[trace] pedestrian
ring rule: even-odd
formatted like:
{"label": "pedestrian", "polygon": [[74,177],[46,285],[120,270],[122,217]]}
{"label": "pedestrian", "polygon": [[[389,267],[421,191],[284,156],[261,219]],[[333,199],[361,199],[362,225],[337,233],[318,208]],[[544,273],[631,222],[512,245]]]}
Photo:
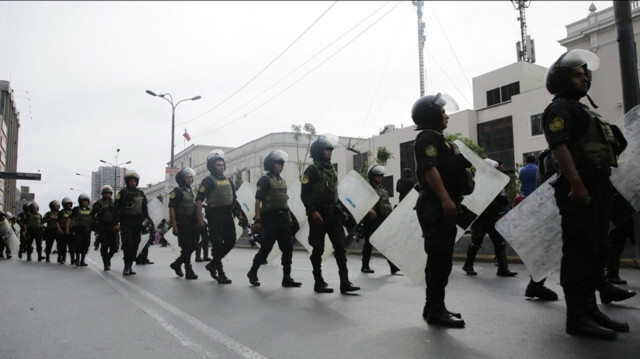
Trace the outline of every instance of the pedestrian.
{"label": "pedestrian", "polygon": [[560,283],[563,288],[567,307],[566,332],[570,334],[605,339],[616,339],[616,332],[629,332],[628,323],[615,321],[600,311],[597,305],[595,294],[597,288],[604,280],[603,271],[607,256],[609,222],[611,210],[613,188],[609,178],[612,166],[617,168],[617,157],[627,144],[619,129],[609,124],[579,100],[584,96],[594,105],[587,93],[591,84],[591,72],[598,69],[600,61],[596,55],[586,50],[576,49],[565,53],[548,68],[545,80],[547,89],[553,96],[553,100],[543,113],[543,126],[545,137],[559,166],[559,176],[553,184],[556,202],[562,219],[562,238],[563,244],[560,277]]}
{"label": "pedestrian", "polygon": [[304,205],[310,227],[308,241],[312,248],[310,259],[313,268],[314,284],[314,291],[318,293],[332,293],[333,289],[329,287],[322,277],[322,257],[325,246],[325,236],[328,235],[334,249],[334,256],[337,262],[340,281],[340,290],[343,294],[360,290],[360,287],[354,286],[349,280],[345,247],[345,236],[342,222],[347,220],[348,215],[339,203],[338,190],[338,178],[336,170],[331,162],[332,152],[338,138],[333,139],[326,135],[320,135],[310,146],[310,155],[313,160],[313,164],[307,167],[301,180],[301,199]]}
{"label": "pedestrian", "polygon": [[191,255],[194,251],[199,239],[199,233],[197,225],[197,220],[195,212],[195,196],[191,188],[196,172],[190,168],[182,168],[176,175],[176,181],[178,185],[170,194],[169,199],[170,218],[172,226],[172,233],[177,236],[181,251],[180,255],[170,266],[175,272],[177,276],[182,277],[185,275],[181,268],[184,263],[186,275],[185,279],[192,280],[199,278],[194,272],[191,265]]}
{"label": "pedestrian", "polygon": [[86,266],[85,257],[88,252],[90,246],[91,226],[92,219],[91,214],[90,199],[88,195],[83,192],[78,198],[78,206],[74,207],[70,216],[67,222],[67,227],[70,231],[74,239],[75,247],[75,266]]}
{"label": "pedestrian", "polygon": [[[392,211],[392,207],[389,200],[389,194],[382,184],[383,179],[385,172],[385,167],[375,164],[367,171],[367,176],[370,184],[379,196],[379,200],[367,214],[362,221],[363,225],[364,242],[362,252],[362,261],[361,272],[366,273],[374,273],[374,270],[370,268],[369,264],[373,247],[370,242],[370,237],[380,225],[389,215]],[[391,274],[395,275],[400,269],[387,259],[389,265]]]}
{"label": "pedestrian", "polygon": [[43,261],[42,250],[43,228],[42,219],[42,215],[38,213],[39,209],[39,205],[35,202],[31,202],[28,207],[28,211],[23,220],[22,229],[26,237],[26,243],[27,261],[31,261],[31,255],[33,251],[33,244],[35,240],[38,262]]}
{"label": "pedestrian", "polygon": [[45,249],[45,260],[47,263],[50,262],[50,256],[52,249],[54,241],[58,246],[58,239],[59,235],[57,227],[57,221],[59,213],[60,207],[60,202],[56,200],[52,200],[49,204],[50,211],[46,212],[43,218],[43,224],[47,224],[44,231]]}
{"label": "pedestrian", "polygon": [[537,176],[538,168],[536,164],[536,159],[533,155],[528,155],[525,160],[525,166],[521,168],[518,175],[521,185],[521,189],[523,197],[530,195],[537,187]]}
{"label": "pedestrian", "polygon": [[222,258],[232,250],[235,245],[236,239],[235,225],[233,220],[234,216],[239,219],[239,224],[244,228],[248,227],[248,222],[237,201],[235,189],[232,180],[224,175],[226,164],[224,158],[224,152],[220,150],[214,150],[207,157],[207,165],[210,175],[204,178],[199,187],[196,199],[196,212],[198,227],[202,230],[206,227],[202,214],[202,205],[206,200],[206,211],[207,225],[212,243],[212,260],[204,267],[209,271],[212,278],[217,280],[219,284],[231,284],[231,280],[226,275],[223,268]]}
{"label": "pedestrian", "polygon": [[125,179],[126,186],[120,190],[115,199],[116,217],[116,228],[120,230],[122,245],[124,265],[123,276],[136,275],[132,268],[133,263],[136,259],[138,247],[141,241],[141,237],[143,229],[150,220],[147,207],[148,201],[143,191],[137,188],[139,183],[140,176],[133,170],[126,170]]}
{"label": "pedestrian", "polygon": [[[509,203],[504,188],[473,223],[471,227],[471,242],[468,247],[466,260],[462,268],[468,275],[474,276],[478,274],[474,269],[474,262],[477,254],[481,247],[485,236],[488,234],[494,246],[494,251],[498,264],[498,268],[496,275],[502,277],[514,277],[518,273],[509,270],[506,254],[507,245],[503,236],[495,229],[495,225],[505,212],[505,206],[509,207]],[[495,161],[487,158],[484,160],[490,164],[499,171],[503,172],[504,168],[500,161]]]}
{"label": "pedestrian", "polygon": [[401,173],[401,178],[397,180],[396,186],[396,190],[399,194],[399,202],[401,202],[408,193],[413,189],[415,185],[415,181],[413,177],[413,170],[410,168],[404,168]]}
{"label": "pedestrian", "polygon": [[101,244],[100,250],[103,263],[103,271],[109,271],[111,266],[111,259],[118,250],[117,229],[115,221],[116,216],[114,203],[112,198],[113,190],[111,186],[106,185],[101,188],[101,199],[94,203],[91,210],[91,215],[94,221],[97,222],[96,229],[96,242]]}
{"label": "pedestrian", "polygon": [[457,215],[462,212],[461,203],[464,195],[470,194],[473,189],[469,180],[471,164],[460,152],[457,146],[445,138],[443,132],[447,127],[449,118],[444,109],[446,102],[439,93],[422,97],[415,102],[412,109],[412,118],[419,133],[416,138],[414,149],[417,166],[417,177],[421,192],[415,207],[424,238],[424,247],[428,257],[425,270],[426,292],[426,301],[423,311],[423,316],[429,324],[460,328],[466,325],[460,314],[448,311],[445,305],[445,290],[452,267],[453,251],[457,229],[456,222]]}
{"label": "pedestrian", "polygon": [[247,275],[251,284],[256,287],[260,285],[257,273],[261,265],[265,262],[276,241],[282,253],[281,262],[283,269],[282,287],[300,287],[301,283],[294,280],[291,276],[293,246],[292,225],[293,221],[288,205],[287,185],[281,174],[288,159],[288,154],[281,150],[274,150],[264,157],[263,168],[267,173],[258,180],[255,198],[255,213],[253,231],[263,232],[260,249],[253,259],[252,265]]}
{"label": "pedestrian", "polygon": [[59,213],[56,223],[56,227],[58,231],[58,241],[57,245],[58,257],[58,263],[63,265],[66,261],[67,248],[69,249],[70,261],[72,265],[75,263],[75,246],[69,229],[66,225],[71,215],[73,203],[69,197],[64,197],[61,202],[62,204],[62,209]]}

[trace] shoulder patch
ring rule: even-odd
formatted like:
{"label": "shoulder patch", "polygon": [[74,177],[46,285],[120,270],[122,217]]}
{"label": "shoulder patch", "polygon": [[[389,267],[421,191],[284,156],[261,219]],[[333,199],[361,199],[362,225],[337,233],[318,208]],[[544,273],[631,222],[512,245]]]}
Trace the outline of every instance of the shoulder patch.
{"label": "shoulder patch", "polygon": [[119,192],[116,196],[116,199],[120,199],[121,195],[120,197],[120,193]]}
{"label": "shoulder patch", "polygon": [[435,145],[432,144],[428,146],[425,151],[426,156],[431,157],[436,157],[437,155],[437,149]]}
{"label": "shoulder patch", "polygon": [[550,125],[549,123],[549,128],[551,132],[558,132],[563,130],[564,128],[564,118],[557,116],[551,121]]}
{"label": "shoulder patch", "polygon": [[172,199],[176,197],[176,193],[175,192],[171,192],[170,195],[170,199]]}
{"label": "shoulder patch", "polygon": [[309,179],[308,175],[304,175],[301,180],[302,185],[303,184],[305,184],[309,183]]}
{"label": "shoulder patch", "polygon": [[200,186],[198,191],[201,193],[204,193],[205,191],[205,186]]}
{"label": "shoulder patch", "polygon": [[258,191],[262,189],[261,186],[257,186],[257,189]]}

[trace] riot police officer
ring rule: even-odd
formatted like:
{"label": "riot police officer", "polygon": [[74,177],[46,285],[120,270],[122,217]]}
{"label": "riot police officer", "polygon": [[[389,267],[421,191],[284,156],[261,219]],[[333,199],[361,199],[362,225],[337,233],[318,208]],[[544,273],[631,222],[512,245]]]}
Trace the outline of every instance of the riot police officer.
{"label": "riot police officer", "polygon": [[293,238],[291,232],[292,217],[288,206],[287,183],[280,175],[288,158],[287,153],[281,150],[276,150],[271,152],[264,158],[263,167],[267,174],[261,177],[257,183],[257,189],[255,197],[255,214],[253,230],[257,232],[263,232],[260,249],[254,258],[251,268],[247,275],[251,284],[256,287],[260,285],[257,273],[261,265],[265,262],[275,243],[277,241],[282,254],[281,261],[283,272],[282,287],[298,287],[302,284],[291,278],[291,270],[293,247]]}
{"label": "riot police officer", "polygon": [[60,202],[56,200],[52,200],[49,204],[50,211],[46,212],[43,218],[43,224],[47,224],[44,231],[45,249],[45,261],[50,263],[50,256],[52,249],[54,241],[58,246],[58,241],[57,239],[59,235],[57,228],[57,221],[60,208]]}
{"label": "riot police officer", "polygon": [[133,263],[136,259],[138,247],[141,241],[142,230],[144,221],[150,222],[147,205],[148,203],[147,198],[143,191],[137,188],[139,183],[140,176],[133,170],[126,170],[125,179],[126,186],[120,190],[116,197],[114,205],[116,209],[115,229],[120,230],[122,245],[124,265],[123,276],[136,275],[132,268]]}
{"label": "riot police officer", "polygon": [[106,185],[101,188],[102,198],[94,203],[91,209],[91,215],[93,220],[97,222],[97,237],[96,242],[101,243],[101,255],[103,262],[103,267],[104,271],[109,271],[111,266],[111,258],[118,250],[117,231],[115,223],[115,209],[112,197],[113,191],[112,186]]}
{"label": "riot police officer", "polygon": [[425,270],[426,290],[426,302],[423,311],[423,316],[428,324],[462,328],[465,324],[459,313],[449,312],[445,306],[445,290],[452,267],[454,242],[457,230],[456,217],[461,211],[461,203],[464,195],[470,194],[473,189],[469,182],[469,169],[472,165],[460,152],[457,146],[446,139],[442,132],[447,128],[449,118],[445,112],[444,106],[446,102],[439,93],[422,97],[415,102],[412,109],[412,119],[416,125],[416,129],[421,131],[416,138],[414,150],[417,164],[416,174],[421,191],[415,207],[424,238],[424,247],[428,256]]}
{"label": "riot police officer", "polygon": [[340,290],[342,294],[360,290],[360,288],[352,284],[349,280],[345,247],[345,237],[342,222],[347,220],[347,214],[339,203],[338,192],[338,180],[337,173],[331,162],[332,151],[338,139],[327,135],[321,135],[310,146],[310,155],[313,160],[313,164],[307,167],[302,178],[301,199],[304,204],[310,228],[308,243],[313,247],[310,259],[313,268],[314,284],[314,291],[318,293],[329,293],[334,292],[323,279],[321,265],[325,244],[325,236],[328,235],[334,249],[334,256],[337,262],[340,280]]}
{"label": "riot police officer", "polygon": [[16,218],[16,222],[20,227],[20,231],[18,257],[20,259],[22,259],[22,254],[26,252],[26,247],[27,239],[26,234],[22,227],[24,223],[26,215],[28,214],[28,209],[29,203],[24,203],[22,207],[22,212],[18,214]]}
{"label": "riot police officer", "polygon": [[237,201],[235,189],[232,180],[224,175],[226,164],[224,158],[224,152],[220,150],[213,150],[207,157],[207,165],[210,175],[204,178],[199,188],[196,198],[196,214],[199,228],[204,229],[205,223],[202,214],[202,204],[206,200],[206,213],[208,229],[212,244],[212,261],[205,267],[213,278],[217,280],[219,284],[228,284],[232,282],[226,275],[223,269],[222,259],[235,245],[236,240],[235,225],[233,221],[233,216],[239,218],[240,226],[248,227],[248,222]]}
{"label": "riot police officer", "polygon": [[[385,168],[380,165],[374,164],[368,171],[367,175],[369,182],[378,195],[380,199],[368,213],[362,221],[364,229],[364,238],[365,242],[362,251],[362,261],[361,272],[366,273],[374,273],[374,270],[370,268],[369,264],[373,247],[370,242],[370,237],[391,212],[392,207],[389,201],[389,196],[387,191],[382,184],[383,177],[385,173]],[[387,259],[391,274],[396,274],[400,269]]]}
{"label": "riot police officer", "polygon": [[629,324],[613,320],[599,310],[595,298],[595,290],[604,281],[603,270],[607,255],[609,220],[611,209],[613,187],[609,179],[612,166],[617,166],[617,157],[626,144],[618,129],[610,125],[585,105],[578,101],[585,96],[593,103],[587,94],[591,83],[591,72],[599,68],[599,58],[587,50],[577,49],[565,53],[548,68],[545,79],[547,89],[553,96],[552,102],[543,112],[543,126],[546,139],[559,166],[560,175],[553,185],[557,204],[562,220],[563,253],[561,263],[560,281],[564,291],[567,308],[566,333],[605,339],[614,339],[617,332],[629,331]]}
{"label": "riot police officer", "polygon": [[68,247],[71,260],[71,264],[75,264],[75,246],[70,231],[66,225],[72,212],[73,201],[68,197],[64,197],[62,200],[62,209],[59,213],[56,223],[56,227],[58,232],[58,241],[57,245],[58,257],[57,263],[64,264],[66,261],[67,246]]}
{"label": "riot police officer", "polygon": [[196,217],[194,200],[195,196],[191,188],[196,172],[190,168],[183,168],[176,174],[176,181],[180,187],[174,188],[169,197],[169,202],[170,216],[173,234],[178,237],[178,243],[181,249],[181,254],[170,266],[180,278],[184,276],[181,267],[184,263],[186,274],[186,279],[193,280],[199,278],[194,272],[191,265],[191,254],[193,253],[198,242],[199,234]]}
{"label": "riot police officer", "polygon": [[42,255],[42,244],[43,234],[42,215],[38,214],[39,206],[36,202],[31,202],[28,207],[28,211],[24,218],[24,221],[22,225],[22,229],[26,237],[26,243],[27,261],[31,261],[31,255],[33,251],[33,242],[35,241],[38,258],[38,263],[44,259]]}
{"label": "riot police officer", "polygon": [[75,266],[86,266],[85,257],[90,246],[91,225],[92,219],[91,214],[90,199],[88,195],[83,193],[78,196],[78,206],[74,207],[67,222],[67,226],[74,238],[75,248]]}

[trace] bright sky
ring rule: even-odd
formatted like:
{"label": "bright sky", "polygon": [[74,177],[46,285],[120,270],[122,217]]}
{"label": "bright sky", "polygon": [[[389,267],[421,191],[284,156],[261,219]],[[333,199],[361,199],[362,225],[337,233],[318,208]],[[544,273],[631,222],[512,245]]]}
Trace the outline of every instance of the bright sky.
{"label": "bright sky", "polygon": [[[145,94],[145,90],[171,94],[175,101],[200,95],[202,100],[182,102],[176,109],[175,153],[192,143],[236,147],[271,132],[289,131],[292,124],[313,123],[318,131],[356,137],[371,137],[387,124],[410,126],[410,108],[419,95],[418,47],[416,7],[410,2],[332,2],[320,1],[298,2],[74,2],[0,2],[0,80],[10,80],[21,113],[18,172],[42,172],[42,181],[18,181],[18,185],[29,185],[43,211],[51,200],[69,196],[75,200],[80,193],[71,188],[90,193],[90,179],[76,174],[91,175],[101,164],[100,159],[115,163],[116,148],[120,148],[118,163],[126,162],[141,175],[141,186],[163,180],[166,163],[170,160],[171,106],[163,99]],[[427,94],[441,92],[451,95],[463,109],[472,107],[471,78],[517,61],[515,43],[520,40],[519,14],[509,1],[443,2],[425,2],[423,19],[426,25],[425,65]],[[547,66],[565,51],[557,42],[566,36],[566,26],[587,16],[591,1],[532,1],[526,13],[528,32],[535,41],[537,64]],[[612,6],[612,1],[595,1],[598,11]],[[193,140],[185,143],[182,136],[186,128]]]}

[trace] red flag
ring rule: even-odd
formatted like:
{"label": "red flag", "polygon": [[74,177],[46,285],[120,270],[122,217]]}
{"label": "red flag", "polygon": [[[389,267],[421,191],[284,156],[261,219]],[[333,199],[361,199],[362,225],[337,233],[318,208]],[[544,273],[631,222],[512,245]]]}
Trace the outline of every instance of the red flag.
{"label": "red flag", "polygon": [[191,138],[186,129],[185,130],[185,131],[183,135],[186,140],[189,141],[191,140]]}

